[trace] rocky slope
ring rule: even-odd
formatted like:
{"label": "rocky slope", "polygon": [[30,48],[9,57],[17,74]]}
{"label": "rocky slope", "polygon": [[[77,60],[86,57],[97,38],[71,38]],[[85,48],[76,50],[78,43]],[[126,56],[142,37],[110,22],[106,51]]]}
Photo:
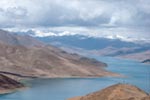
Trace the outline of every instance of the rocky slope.
{"label": "rocky slope", "polygon": [[28,47],[36,46],[40,46],[45,45],[43,43],[27,35],[12,34],[8,33],[10,32],[4,31],[0,29],[0,42],[3,43],[7,44],[16,45]]}
{"label": "rocky slope", "polygon": [[13,35],[8,32],[0,30],[0,37],[4,37],[0,39],[0,49],[1,47],[0,54],[0,71],[4,72],[8,72],[14,74],[18,74],[23,76],[40,77],[91,77],[108,76],[112,76],[117,74],[115,74],[107,71],[103,68],[107,65],[105,63],[99,62],[94,59],[91,59],[80,56],[76,54],[70,54],[55,47],[48,45],[46,45],[39,41],[31,37],[27,38],[27,36]]}
{"label": "rocky slope", "polygon": [[17,89],[25,87],[24,86],[24,85],[8,77],[1,74],[0,75],[0,94],[7,93],[11,92]]}
{"label": "rocky slope", "polygon": [[131,59],[137,60],[143,63],[150,63],[149,61],[150,57],[150,50],[148,50],[146,51],[137,53],[129,54],[123,56],[119,56],[119,57]]}
{"label": "rocky slope", "polygon": [[134,86],[126,84],[118,84],[111,86],[100,91],[89,94],[85,96],[77,97],[69,99],[70,100],[149,100],[149,98],[148,94],[145,93],[145,92],[138,88]]}

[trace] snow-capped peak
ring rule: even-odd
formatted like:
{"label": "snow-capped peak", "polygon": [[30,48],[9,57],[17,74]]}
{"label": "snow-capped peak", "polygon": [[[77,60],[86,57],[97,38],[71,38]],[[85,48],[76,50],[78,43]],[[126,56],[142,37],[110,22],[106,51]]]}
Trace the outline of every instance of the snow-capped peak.
{"label": "snow-capped peak", "polygon": [[27,29],[19,30],[19,31],[15,29],[15,30],[6,29],[9,31],[17,33],[17,32],[32,36],[33,37],[41,37],[45,38],[43,37],[58,36],[67,36],[80,35],[81,37],[83,36],[85,37],[80,39],[83,39],[87,37],[88,39],[89,37],[94,38],[103,38],[114,39],[118,39],[122,41],[132,42],[137,43],[150,43],[150,39],[148,38],[142,37],[144,38],[136,36],[134,37],[130,37],[126,35],[122,34],[116,34],[118,33],[113,34],[109,34],[101,33],[103,34],[97,33],[91,33],[81,32],[83,33],[79,32],[80,33],[76,32],[73,32],[65,30],[67,31],[55,31],[47,30],[31,29]]}
{"label": "snow-capped peak", "polygon": [[44,32],[37,30],[31,30],[35,33],[30,36],[37,37],[43,37],[56,36],[64,36],[69,35],[67,36],[71,35],[75,35],[77,34],[72,32],[66,31],[56,33],[52,32]]}
{"label": "snow-capped peak", "polygon": [[32,30],[33,32],[34,33],[30,36],[37,37],[42,37],[55,36],[55,33],[51,32],[42,32],[38,30]]}

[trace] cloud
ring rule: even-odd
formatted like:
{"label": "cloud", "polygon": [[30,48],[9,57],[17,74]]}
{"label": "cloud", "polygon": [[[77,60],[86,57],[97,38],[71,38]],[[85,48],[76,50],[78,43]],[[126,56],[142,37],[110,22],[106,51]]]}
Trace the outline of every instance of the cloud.
{"label": "cloud", "polygon": [[86,27],[89,30],[100,30],[95,33],[100,35],[101,31],[105,29],[105,31],[111,30],[113,27],[113,33],[117,33],[114,31],[120,29],[123,29],[118,32],[124,31],[125,28],[127,32],[132,29],[132,32],[136,34],[137,33],[141,33],[136,31],[136,29],[139,31],[143,31],[145,28],[146,32],[142,34],[149,34],[150,18],[150,1],[148,0],[85,0],[32,0],[1,0],[0,5],[0,27],[11,28],[17,27],[30,28],[44,27],[48,29],[50,27],[57,27],[57,29],[68,28],[64,31],[70,31],[79,30],[84,29],[81,31],[85,31]]}
{"label": "cloud", "polygon": [[[111,0],[105,0],[107,1],[99,0],[86,0],[86,2],[83,0],[84,1],[78,0],[71,0],[73,1],[67,0],[54,0],[56,1],[50,0],[43,0],[45,1],[39,0],[23,0],[25,1],[19,0],[12,0],[12,2],[9,1],[11,0],[2,0],[1,4],[0,2],[1,9],[5,9],[5,16],[2,17],[6,17],[13,16],[10,18],[14,19],[18,18],[20,15],[20,19],[25,20],[23,21],[25,22],[20,25],[24,25],[28,24],[26,23],[27,21],[30,25],[45,26],[71,26],[69,25],[76,26],[97,26],[101,25],[106,24],[112,25],[117,24],[118,26],[124,24],[130,25],[132,21],[132,24],[136,24],[138,22],[134,22],[134,18],[140,21],[141,23],[140,18],[141,20],[146,17],[145,16],[150,14],[148,4],[150,4],[147,0],[145,0],[141,2],[141,0],[131,0],[133,1],[125,0],[127,1],[121,0],[115,0],[117,1]],[[24,19],[24,15],[26,16],[28,13],[28,18]],[[148,21],[148,18],[144,19]],[[15,23],[14,21],[14,25],[19,23]]]}
{"label": "cloud", "polygon": [[1,7],[0,12],[0,18],[1,26],[4,27],[14,26],[19,23],[24,23],[23,18],[24,20],[27,16],[27,12],[26,9],[25,9],[21,7],[9,7],[6,9],[2,9]]}

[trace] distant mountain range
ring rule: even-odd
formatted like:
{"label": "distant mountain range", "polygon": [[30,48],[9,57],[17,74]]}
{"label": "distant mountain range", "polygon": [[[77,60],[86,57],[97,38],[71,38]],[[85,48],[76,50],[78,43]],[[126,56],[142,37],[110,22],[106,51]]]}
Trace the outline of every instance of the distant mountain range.
{"label": "distant mountain range", "polygon": [[21,76],[36,77],[93,77],[104,76],[108,76],[117,75],[115,74],[107,71],[103,68],[107,65],[94,59],[90,59],[76,54],[71,54],[64,51],[53,46],[49,45],[46,44],[32,37],[24,35],[13,34],[6,31],[0,30],[0,49],[1,47],[0,54],[0,70],[1,72],[5,72],[5,74],[9,73],[9,75]]}
{"label": "distant mountain range", "polygon": [[[138,60],[142,62],[145,60],[146,60],[150,59],[150,43],[144,42],[137,42],[133,41],[130,39],[132,41],[125,41],[121,38],[117,38],[97,37],[91,37],[83,35],[74,34],[68,33],[67,32],[54,34],[55,33],[46,33],[43,36],[44,33],[42,33],[30,30],[31,31],[23,32],[17,32],[14,34],[27,34],[38,39],[39,40],[44,42],[47,44],[53,45],[58,47],[66,51],[71,53],[75,53],[83,55],[93,54],[101,56],[102,56],[121,57],[130,59],[134,59]],[[127,40],[129,40],[128,38]]]}
{"label": "distant mountain range", "polygon": [[136,47],[140,45],[140,44],[134,42],[124,41],[122,39],[118,38],[114,38],[100,37],[91,37],[87,35],[86,37],[86,35],[72,34],[70,32],[70,34],[66,32],[54,34],[55,33],[45,33],[46,34],[48,35],[41,35],[44,34],[44,33],[39,33],[41,32],[35,31],[30,30],[26,32],[15,32],[16,34],[29,35],[45,42],[46,43],[55,44],[53,45],[59,46],[63,45],[75,47],[80,48],[87,50],[97,50],[105,48],[109,46],[116,47],[114,48],[130,47]]}

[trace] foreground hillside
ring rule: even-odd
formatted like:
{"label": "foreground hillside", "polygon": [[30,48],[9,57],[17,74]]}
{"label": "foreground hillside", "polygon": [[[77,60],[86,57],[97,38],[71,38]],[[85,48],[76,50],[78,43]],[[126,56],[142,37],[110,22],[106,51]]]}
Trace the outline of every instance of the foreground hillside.
{"label": "foreground hillside", "polygon": [[89,94],[85,96],[77,97],[69,99],[70,100],[149,100],[150,98],[150,96],[140,89],[134,86],[126,84],[117,84],[112,86],[111,86],[104,89],[100,91]]}
{"label": "foreground hillside", "polygon": [[20,83],[8,77],[1,74],[0,75],[0,94],[7,93],[8,93],[17,89],[24,87],[25,86]]}
{"label": "foreground hillside", "polygon": [[117,74],[115,74],[107,71],[103,68],[107,66],[106,65],[105,63],[99,62],[94,59],[91,59],[80,56],[76,54],[70,54],[66,52],[52,46],[43,44],[43,43],[31,37],[27,36],[13,35],[8,32],[0,30],[0,40],[0,49],[1,47],[0,54],[0,71],[3,72],[8,72],[4,74],[10,73],[12,75],[38,77],[49,77],[47,78],[54,77],[90,77],[109,76],[113,76]]}

